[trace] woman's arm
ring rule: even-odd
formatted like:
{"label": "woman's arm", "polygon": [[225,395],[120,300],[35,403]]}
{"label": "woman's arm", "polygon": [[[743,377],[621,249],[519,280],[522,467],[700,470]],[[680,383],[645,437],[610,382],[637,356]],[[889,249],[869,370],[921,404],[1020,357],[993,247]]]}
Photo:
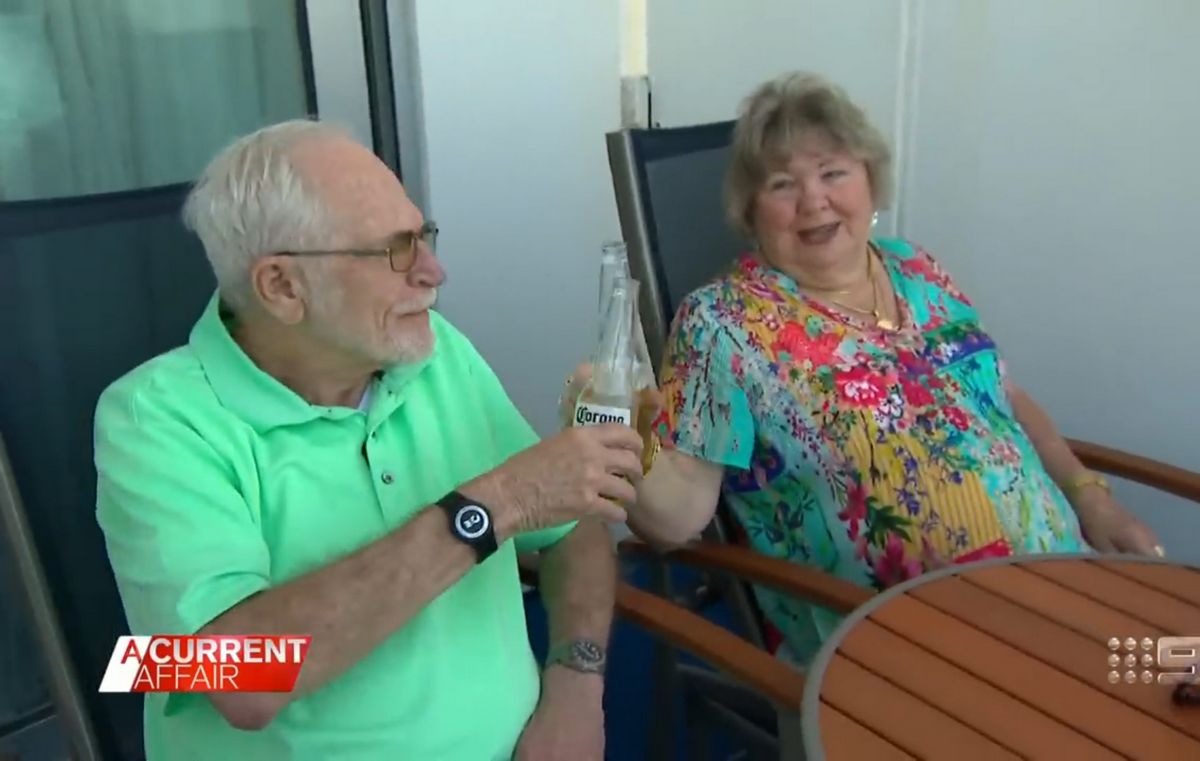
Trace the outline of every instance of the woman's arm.
{"label": "woman's arm", "polygon": [[1153,532],[1113,499],[1107,489],[1094,482],[1079,481],[1090,473],[1072,451],[1046,412],[1026,392],[1009,383],[1009,391],[1017,419],[1030,438],[1048,473],[1063,490],[1072,504],[1088,543],[1101,552],[1128,552],[1162,556],[1164,551]]}
{"label": "woman's arm", "polygon": [[[1075,455],[1046,412],[1022,389],[1010,383],[1009,391],[1017,420],[1030,438],[1049,475],[1074,502],[1071,484],[1089,472]],[[1087,485],[1078,490],[1081,496],[1087,490],[1104,490],[1095,485]]]}
{"label": "woman's arm", "polygon": [[639,485],[637,504],[630,510],[627,523],[631,529],[646,542],[662,548],[670,548],[684,544],[696,537],[711,521],[719,499],[723,467],[674,450],[662,450],[655,459],[653,466]]}

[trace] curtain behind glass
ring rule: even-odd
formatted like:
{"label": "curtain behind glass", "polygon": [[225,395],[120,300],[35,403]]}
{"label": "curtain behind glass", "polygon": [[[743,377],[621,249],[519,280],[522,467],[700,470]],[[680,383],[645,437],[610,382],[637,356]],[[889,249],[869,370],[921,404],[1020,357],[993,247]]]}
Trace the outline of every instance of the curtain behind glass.
{"label": "curtain behind glass", "polygon": [[215,151],[233,137],[306,112],[306,92],[294,0],[0,0],[0,202],[85,195],[183,182],[193,179]]}

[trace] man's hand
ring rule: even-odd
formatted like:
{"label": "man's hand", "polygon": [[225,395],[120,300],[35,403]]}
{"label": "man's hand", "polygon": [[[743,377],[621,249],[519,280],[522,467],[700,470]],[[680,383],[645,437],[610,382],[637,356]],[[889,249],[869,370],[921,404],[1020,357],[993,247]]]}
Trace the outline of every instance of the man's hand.
{"label": "man's hand", "polygon": [[562,666],[550,666],[543,674],[542,695],[537,708],[528,722],[519,740],[514,757],[516,761],[603,761],[605,744],[603,700],[603,677],[597,674],[584,674]]}
{"label": "man's hand", "polygon": [[610,522],[624,522],[626,515],[624,507],[633,504],[637,498],[636,485],[642,478],[641,456],[642,440],[634,430],[621,423],[571,428],[515,455],[499,467],[464,485],[459,490],[466,496],[476,498],[505,512],[497,524],[507,526],[513,534],[533,531],[591,517]]}
{"label": "man's hand", "polygon": [[1099,552],[1115,552],[1162,556],[1162,547],[1153,531],[1124,508],[1104,490],[1092,487],[1080,492],[1075,509],[1085,537],[1090,545]]}
{"label": "man's hand", "polygon": [[[562,426],[569,429],[574,423],[575,408],[580,394],[591,378],[592,370],[591,364],[578,365],[565,382],[563,391],[559,399],[559,412]],[[643,440],[644,444],[651,441],[653,424],[663,408],[663,398],[661,392],[651,384],[637,391],[636,427]],[[654,453],[645,450],[643,458],[652,458]],[[649,469],[649,460],[643,459],[644,471]]]}

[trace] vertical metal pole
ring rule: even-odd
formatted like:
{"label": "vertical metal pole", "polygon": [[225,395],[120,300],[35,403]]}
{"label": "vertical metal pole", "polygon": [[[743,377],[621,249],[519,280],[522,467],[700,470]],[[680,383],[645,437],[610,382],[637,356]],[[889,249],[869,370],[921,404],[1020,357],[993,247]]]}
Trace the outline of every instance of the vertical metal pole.
{"label": "vertical metal pole", "polygon": [[800,711],[796,708],[779,706],[777,710],[777,721],[780,755],[780,760],[793,761],[807,761],[802,736]]}
{"label": "vertical metal pole", "polygon": [[400,162],[390,43],[386,0],[360,0],[360,11],[363,34],[364,52],[374,151],[398,176],[402,176]]}
{"label": "vertical metal pole", "polygon": [[415,0],[388,0],[388,22],[391,46],[392,79],[394,83],[395,119],[399,145],[399,157],[402,181],[410,198],[424,213],[436,219],[436,210],[432,208],[427,173],[428,158],[424,127],[423,92],[418,34],[418,20]]}

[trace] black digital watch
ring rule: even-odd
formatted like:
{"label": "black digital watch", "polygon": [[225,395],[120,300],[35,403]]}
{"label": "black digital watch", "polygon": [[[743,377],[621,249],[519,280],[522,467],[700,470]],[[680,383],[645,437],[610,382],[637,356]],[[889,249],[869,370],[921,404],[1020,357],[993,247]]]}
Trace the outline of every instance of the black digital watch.
{"label": "black digital watch", "polygon": [[456,491],[452,491],[438,501],[437,505],[445,511],[449,519],[450,529],[455,538],[471,547],[476,553],[477,563],[482,562],[497,550],[497,545],[491,513],[486,507],[474,500],[468,498]]}

